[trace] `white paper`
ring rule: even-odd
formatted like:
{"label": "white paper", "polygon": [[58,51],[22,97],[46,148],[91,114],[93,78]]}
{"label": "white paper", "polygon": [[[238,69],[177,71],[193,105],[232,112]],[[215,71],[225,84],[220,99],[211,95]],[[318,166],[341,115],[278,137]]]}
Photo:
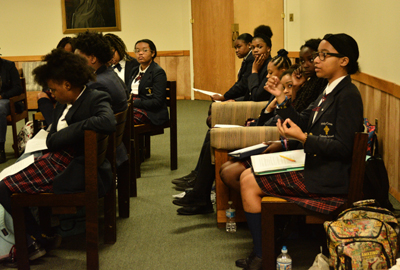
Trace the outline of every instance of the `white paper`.
{"label": "white paper", "polygon": [[25,149],[25,153],[29,153],[37,151],[39,151],[47,149],[46,140],[48,133],[48,132],[43,129],[41,129],[36,135],[27,142]]}
{"label": "white paper", "polygon": [[217,93],[209,91],[197,89],[193,88],[194,91],[205,94],[211,96],[216,95],[218,95],[223,96],[219,93]]}
{"label": "white paper", "polygon": [[214,125],[214,128],[231,128],[242,127],[244,126],[237,125],[221,124],[218,124]]}
{"label": "white paper", "polygon": [[15,174],[24,169],[34,162],[34,156],[32,155],[29,156],[23,159],[4,169],[3,170],[0,174],[0,181],[1,181],[6,177]]}
{"label": "white paper", "polygon": [[[269,171],[291,168],[304,167],[305,159],[305,154],[303,149],[299,149],[301,150],[296,150],[280,152],[251,156],[252,165],[255,173]],[[287,160],[287,158],[294,160],[294,161]]]}

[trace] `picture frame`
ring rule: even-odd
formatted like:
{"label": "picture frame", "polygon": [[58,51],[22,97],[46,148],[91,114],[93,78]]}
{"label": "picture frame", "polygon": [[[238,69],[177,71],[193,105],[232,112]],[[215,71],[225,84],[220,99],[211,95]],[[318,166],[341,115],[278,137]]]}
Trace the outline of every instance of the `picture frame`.
{"label": "picture frame", "polygon": [[120,10],[120,5],[119,0],[61,0],[62,14],[62,23],[63,33],[66,34],[84,32],[88,30],[92,31],[103,32],[121,31]]}

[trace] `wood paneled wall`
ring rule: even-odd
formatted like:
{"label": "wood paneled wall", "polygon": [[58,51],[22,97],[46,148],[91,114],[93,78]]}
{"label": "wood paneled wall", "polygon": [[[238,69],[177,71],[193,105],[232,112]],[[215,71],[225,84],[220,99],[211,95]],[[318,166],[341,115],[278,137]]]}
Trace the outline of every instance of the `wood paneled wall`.
{"label": "wood paneled wall", "polygon": [[390,193],[400,202],[400,176],[399,172],[400,162],[400,103],[400,86],[363,73],[361,73],[356,75],[352,76],[354,84],[358,87],[362,96],[364,108],[364,116],[367,117],[371,124],[375,124],[375,118],[378,122],[378,139],[380,151],[383,157],[388,174],[390,183]]}
{"label": "wood paneled wall", "polygon": [[[190,67],[190,51],[160,51],[157,56],[155,60],[166,72],[168,80],[177,81],[177,99],[191,99],[191,90]],[[16,63],[17,68],[22,68],[22,62],[37,62],[42,60],[42,56],[18,56],[14,57],[2,57],[5,59],[12,61]],[[37,109],[37,98],[36,98],[38,91],[28,91],[28,109]],[[130,55],[134,56],[133,51]],[[26,73],[25,76],[29,76]]]}

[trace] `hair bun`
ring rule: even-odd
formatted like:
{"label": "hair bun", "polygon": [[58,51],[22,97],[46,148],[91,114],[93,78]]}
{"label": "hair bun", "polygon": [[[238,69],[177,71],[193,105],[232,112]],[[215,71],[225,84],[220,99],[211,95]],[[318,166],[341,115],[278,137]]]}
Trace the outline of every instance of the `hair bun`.
{"label": "hair bun", "polygon": [[284,49],[280,49],[277,54],[282,57],[286,57],[288,54],[288,52]]}
{"label": "hair bun", "polygon": [[257,27],[254,30],[254,36],[260,35],[264,35],[269,38],[272,38],[273,34],[271,28],[269,26],[265,25],[261,25]]}

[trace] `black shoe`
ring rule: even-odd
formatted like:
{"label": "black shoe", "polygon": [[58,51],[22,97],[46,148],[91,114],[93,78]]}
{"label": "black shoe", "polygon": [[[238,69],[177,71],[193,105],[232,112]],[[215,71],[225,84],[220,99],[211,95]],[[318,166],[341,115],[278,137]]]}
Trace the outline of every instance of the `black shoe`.
{"label": "black shoe", "polygon": [[175,186],[175,189],[179,191],[184,191],[189,188],[193,188],[195,184],[196,180],[196,178],[192,178],[194,179],[191,179],[181,184]]}
{"label": "black shoe", "polygon": [[244,268],[244,270],[262,270],[262,259],[256,256],[255,256],[247,266],[247,267]]}
{"label": "black shoe", "polygon": [[180,185],[187,182],[188,181],[196,178],[198,173],[196,172],[198,171],[191,171],[191,173],[187,175],[180,178],[179,178],[172,180],[172,183],[178,185]]}
{"label": "black shoe", "polygon": [[240,259],[236,260],[235,265],[240,268],[244,268],[247,267],[256,256],[254,251],[252,251],[252,252],[248,257],[244,259]]}
{"label": "black shoe", "polygon": [[177,210],[178,214],[183,215],[192,215],[203,214],[207,214],[214,213],[214,209],[212,205],[208,205],[206,206],[200,206],[184,207],[180,208]]}
{"label": "black shoe", "polygon": [[195,191],[192,190],[187,193],[182,198],[173,200],[173,204],[180,206],[187,207],[206,206],[212,203],[205,201],[207,200],[202,200],[195,196]]}
{"label": "black shoe", "polygon": [[[37,259],[45,255],[46,254],[46,250],[41,247],[35,240],[28,248],[28,257],[30,261],[36,260]],[[4,261],[3,265],[6,267],[13,268],[17,268],[16,250],[14,245],[11,249],[9,255]]]}
{"label": "black shoe", "polygon": [[7,162],[6,161],[6,159],[5,150],[3,149],[4,150],[0,150],[0,164],[3,163]]}

